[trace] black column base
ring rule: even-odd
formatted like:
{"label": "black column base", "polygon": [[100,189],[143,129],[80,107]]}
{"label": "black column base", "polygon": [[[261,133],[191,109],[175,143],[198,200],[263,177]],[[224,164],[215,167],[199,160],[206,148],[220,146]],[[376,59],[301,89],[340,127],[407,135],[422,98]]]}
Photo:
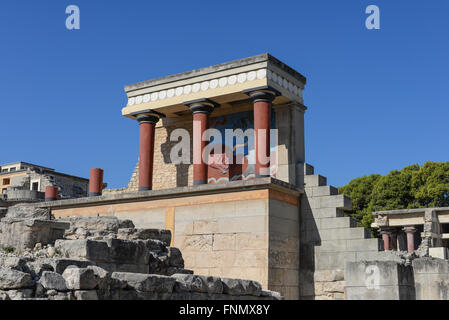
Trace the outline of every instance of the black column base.
{"label": "black column base", "polygon": [[207,184],[207,181],[205,180],[195,180],[193,183],[193,185],[202,185]]}
{"label": "black column base", "polygon": [[89,197],[100,196],[103,194],[96,192],[89,192]]}
{"label": "black column base", "polygon": [[58,198],[45,198],[45,202],[54,201],[58,200],[56,199]]}
{"label": "black column base", "polygon": [[139,187],[139,191],[148,191],[152,190],[152,187]]}

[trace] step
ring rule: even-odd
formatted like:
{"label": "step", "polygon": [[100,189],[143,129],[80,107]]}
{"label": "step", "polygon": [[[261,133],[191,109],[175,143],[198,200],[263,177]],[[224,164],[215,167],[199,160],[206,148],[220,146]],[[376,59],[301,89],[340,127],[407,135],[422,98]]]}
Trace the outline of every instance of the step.
{"label": "step", "polygon": [[326,229],[345,228],[353,228],[357,227],[357,221],[354,219],[350,217],[337,217],[335,218],[323,218],[318,220],[321,220],[317,224],[320,229]]}
{"label": "step", "polygon": [[316,197],[329,196],[338,195],[338,190],[336,187],[330,186],[319,186],[317,187],[306,188],[306,192],[308,196]]}
{"label": "step", "polygon": [[318,205],[315,201],[314,205],[318,208],[334,208],[346,210],[351,210],[352,208],[351,198],[347,196],[343,195],[334,195],[332,196],[327,196],[319,197],[314,200],[319,200],[319,204]]}
{"label": "step", "polygon": [[319,230],[320,237],[322,241],[329,240],[349,240],[362,239],[366,239],[370,237],[370,232],[368,229],[359,227],[361,228],[347,228],[327,229],[323,229]]}
{"label": "step", "polygon": [[323,176],[317,174],[315,175],[306,175],[304,178],[305,188],[315,187],[322,186],[326,186],[327,184],[327,178]]}

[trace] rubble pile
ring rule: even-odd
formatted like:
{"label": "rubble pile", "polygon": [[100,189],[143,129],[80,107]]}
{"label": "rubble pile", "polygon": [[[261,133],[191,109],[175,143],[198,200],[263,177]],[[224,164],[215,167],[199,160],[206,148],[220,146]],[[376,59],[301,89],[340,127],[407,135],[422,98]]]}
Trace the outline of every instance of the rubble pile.
{"label": "rubble pile", "polygon": [[48,211],[22,207],[14,208],[1,220],[0,249],[0,300],[151,300],[155,299],[178,300],[211,300],[283,299],[278,293],[264,290],[256,281],[233,279],[228,279],[209,276],[194,275],[193,271],[184,269],[184,261],[180,250],[170,246],[171,234],[169,230],[147,229],[136,229],[131,220],[120,220],[114,217],[76,217],[55,220]]}

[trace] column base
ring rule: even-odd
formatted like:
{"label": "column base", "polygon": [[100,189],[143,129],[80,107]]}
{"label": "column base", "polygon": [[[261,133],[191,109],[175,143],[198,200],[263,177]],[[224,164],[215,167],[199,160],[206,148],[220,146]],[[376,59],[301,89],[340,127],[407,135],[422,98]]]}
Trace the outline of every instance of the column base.
{"label": "column base", "polygon": [[207,184],[207,181],[205,180],[195,180],[193,183],[193,185],[202,185]]}
{"label": "column base", "polygon": [[96,192],[89,192],[89,196],[92,197],[96,196],[100,196],[103,194]]}
{"label": "column base", "polygon": [[58,200],[56,199],[58,198],[45,198],[45,202],[54,201]]}
{"label": "column base", "polygon": [[139,187],[139,191],[151,191],[152,189],[152,187]]}

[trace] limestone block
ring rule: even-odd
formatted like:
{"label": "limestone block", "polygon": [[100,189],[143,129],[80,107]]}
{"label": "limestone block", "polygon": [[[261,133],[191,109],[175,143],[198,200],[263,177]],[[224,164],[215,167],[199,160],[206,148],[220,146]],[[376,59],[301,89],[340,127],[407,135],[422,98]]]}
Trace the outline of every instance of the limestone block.
{"label": "limestone block", "polygon": [[330,218],[343,217],[344,215],[343,211],[337,208],[333,207],[329,208],[320,208],[312,209],[312,214],[314,219]]}
{"label": "limestone block", "polygon": [[337,229],[332,229],[320,230],[320,234],[321,240],[325,241],[326,240],[342,240],[361,239],[365,239],[370,237],[370,232],[368,229],[362,228],[341,228]]}
{"label": "limestone block", "polygon": [[381,239],[375,238],[372,238],[368,239],[347,240],[347,247],[348,251],[372,251],[377,252],[383,249],[383,242]]}
{"label": "limestone block", "polygon": [[226,278],[221,279],[223,286],[223,293],[231,295],[248,295],[259,296],[262,290],[262,286],[258,282],[249,280],[245,280]]}
{"label": "limestone block", "polygon": [[332,186],[327,186],[323,185],[325,186],[312,187],[311,193],[312,191],[312,196],[315,197],[329,196],[338,195],[338,189]]}
{"label": "limestone block", "polygon": [[175,274],[171,277],[176,280],[176,285],[175,290],[179,292],[186,291],[193,292],[206,293],[213,294],[211,293],[221,294],[223,291],[223,285],[220,278],[210,276],[206,276],[183,274]]}
{"label": "limestone block", "polygon": [[144,241],[140,240],[133,241],[129,240],[113,239],[106,239],[105,242],[109,248],[109,257],[110,261],[121,264],[133,264],[144,265],[149,263],[149,252],[146,245]]}
{"label": "limestone block", "polygon": [[331,252],[321,253],[318,246],[315,252],[315,269],[318,270],[344,269],[346,261],[351,261],[355,260],[356,253],[352,252]]}
{"label": "limestone block", "polygon": [[26,271],[24,270],[26,267],[27,262],[25,259],[18,257],[12,257],[4,256],[0,256],[0,266],[13,269],[20,271]]}
{"label": "limestone block", "polygon": [[344,279],[344,271],[341,269],[334,269],[332,270],[321,270],[315,271],[314,276],[315,283],[316,282],[324,282],[343,281]]}
{"label": "limestone block", "polygon": [[352,208],[351,199],[348,197],[344,195],[332,195],[334,196],[329,196],[319,197],[319,207],[322,208],[334,208],[347,210],[351,210]]}
{"label": "limestone block", "polygon": [[13,247],[18,250],[33,249],[37,243],[41,243],[42,245],[53,244],[55,240],[63,238],[65,230],[69,228],[69,224],[67,223],[53,221],[49,220],[31,219],[25,219],[3,218],[1,225],[2,231],[0,234],[0,241],[3,246]]}
{"label": "limestone block", "polygon": [[40,277],[44,271],[54,271],[54,267],[52,266],[50,262],[45,259],[41,260],[42,259],[37,259],[39,260],[31,261],[27,262],[27,267],[33,277]]}
{"label": "limestone block", "polygon": [[180,268],[184,268],[184,259],[183,259],[181,251],[177,248],[173,247],[169,247],[168,250],[168,262],[169,266],[174,267]]}
{"label": "limestone block", "polygon": [[237,233],[236,236],[236,249],[238,250],[261,249],[268,249],[269,243],[269,238],[267,233],[250,233],[244,232],[246,233]]}
{"label": "limestone block", "polygon": [[350,217],[336,217],[334,218],[326,218],[320,219],[320,229],[326,229],[345,228],[350,228],[357,227],[357,221],[354,219]]}
{"label": "limestone block", "polygon": [[[268,218],[265,213],[252,216],[244,216],[232,218],[224,218],[218,219],[218,233],[230,233],[251,232],[258,233],[267,232],[268,228]],[[249,211],[245,211],[247,215]]]}
{"label": "limestone block", "polygon": [[48,290],[67,291],[67,287],[65,281],[65,279],[59,274],[55,272],[45,271],[44,271],[41,276],[39,281],[40,283],[43,287],[44,288]]}
{"label": "limestone block", "polygon": [[77,240],[57,240],[55,244],[55,249],[68,258],[80,258],[95,261],[109,261],[110,259],[108,244],[103,241],[96,241],[85,239],[79,239]]}
{"label": "limestone block", "polygon": [[88,266],[92,265],[94,263],[91,261],[82,260],[74,259],[61,259],[57,258],[59,259],[48,259],[49,265],[50,263],[53,268],[53,272],[54,271],[60,274],[64,274],[63,273],[67,267],[71,266],[75,266],[79,268],[85,268]]}
{"label": "limestone block", "polygon": [[90,290],[94,289],[98,286],[99,282],[99,278],[97,277],[92,269],[71,267],[65,270],[62,275],[66,282],[67,288],[73,290]]}
{"label": "limestone block", "polygon": [[191,251],[212,251],[213,247],[213,237],[212,233],[207,235],[195,235],[185,236],[183,240],[184,241],[179,244],[179,248],[180,246],[184,252]]}
{"label": "limestone block", "polygon": [[119,283],[126,283],[126,287],[136,290],[144,292],[150,292],[169,293],[173,292],[173,288],[175,284],[176,280],[174,278],[160,275],[148,274],[129,273],[123,272],[115,272],[111,274],[111,278],[115,280]]}
{"label": "limestone block", "polygon": [[99,300],[97,293],[97,291],[93,290],[76,290],[78,291],[74,291],[74,296],[76,300]]}
{"label": "limestone block", "polygon": [[24,300],[32,297],[33,293],[33,290],[31,289],[22,289],[18,290],[9,290],[5,292],[10,300]]}
{"label": "limestone block", "polygon": [[304,180],[305,188],[315,187],[322,186],[326,186],[327,182],[327,178],[323,176],[319,175],[306,175],[305,177],[304,175]]}
{"label": "limestone block", "polygon": [[196,234],[210,234],[218,232],[218,224],[217,220],[197,220],[193,222],[193,233]]}
{"label": "limestone block", "polygon": [[4,267],[0,267],[0,290],[7,290],[27,288],[31,287],[32,283],[32,279],[30,274],[26,273],[16,270]]}
{"label": "limestone block", "polygon": [[171,230],[155,229],[144,229],[126,228],[118,229],[117,239],[128,240],[156,240],[160,241],[166,245],[170,245],[171,241]]}
{"label": "limestone block", "polygon": [[109,272],[102,268],[97,266],[88,266],[87,269],[89,269],[93,270],[94,274],[98,281],[98,287],[99,289],[103,289],[107,288],[109,280],[110,280],[110,276]]}
{"label": "limestone block", "polygon": [[213,237],[213,249],[214,251],[223,250],[234,250],[236,246],[236,234],[214,234]]}

